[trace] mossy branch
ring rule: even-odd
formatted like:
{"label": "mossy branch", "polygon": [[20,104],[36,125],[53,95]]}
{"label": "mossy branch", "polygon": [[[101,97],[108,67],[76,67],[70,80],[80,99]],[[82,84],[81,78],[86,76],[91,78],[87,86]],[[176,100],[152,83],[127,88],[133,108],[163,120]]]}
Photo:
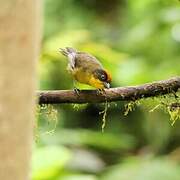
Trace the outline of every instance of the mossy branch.
{"label": "mossy branch", "polygon": [[72,90],[64,90],[42,91],[38,91],[37,94],[39,100],[39,104],[51,104],[72,103],[78,104],[87,103],[100,103],[104,102],[125,101],[133,101],[144,98],[160,96],[161,95],[169,94],[173,93],[176,97],[176,93],[180,88],[180,76],[176,77],[174,77],[169,79],[150,83],[137,86],[125,87],[121,87],[106,89],[104,93],[103,94],[99,94],[96,90],[81,90],[79,94],[76,93]]}

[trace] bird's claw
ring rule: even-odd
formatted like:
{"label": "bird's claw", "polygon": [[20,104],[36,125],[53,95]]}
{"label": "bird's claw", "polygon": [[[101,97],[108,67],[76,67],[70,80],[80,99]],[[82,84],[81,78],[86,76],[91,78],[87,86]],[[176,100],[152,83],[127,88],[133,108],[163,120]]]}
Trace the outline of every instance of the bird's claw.
{"label": "bird's claw", "polygon": [[76,94],[79,96],[80,94],[80,89],[79,89],[75,87],[73,90],[75,93]]}
{"label": "bird's claw", "polygon": [[105,90],[103,89],[97,89],[97,95],[104,95],[105,94]]}

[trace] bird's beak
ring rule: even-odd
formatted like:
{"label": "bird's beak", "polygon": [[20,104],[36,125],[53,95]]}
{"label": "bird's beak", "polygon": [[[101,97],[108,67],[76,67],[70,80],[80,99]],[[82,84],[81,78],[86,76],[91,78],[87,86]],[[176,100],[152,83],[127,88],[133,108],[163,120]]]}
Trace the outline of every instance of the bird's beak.
{"label": "bird's beak", "polygon": [[110,83],[104,82],[104,87],[108,89],[110,88]]}

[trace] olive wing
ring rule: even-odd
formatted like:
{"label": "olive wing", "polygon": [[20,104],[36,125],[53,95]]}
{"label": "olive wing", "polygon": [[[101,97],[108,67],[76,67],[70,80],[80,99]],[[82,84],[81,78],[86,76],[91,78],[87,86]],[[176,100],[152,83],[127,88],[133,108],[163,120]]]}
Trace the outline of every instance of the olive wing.
{"label": "olive wing", "polygon": [[76,54],[75,63],[75,68],[81,68],[91,71],[93,71],[97,69],[101,69],[102,67],[101,63],[93,56],[87,53],[79,52]]}

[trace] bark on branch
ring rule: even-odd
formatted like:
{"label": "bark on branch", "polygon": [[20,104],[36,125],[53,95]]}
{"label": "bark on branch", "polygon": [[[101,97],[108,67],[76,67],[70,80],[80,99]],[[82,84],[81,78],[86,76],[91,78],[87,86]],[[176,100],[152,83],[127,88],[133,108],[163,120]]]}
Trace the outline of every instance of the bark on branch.
{"label": "bark on branch", "polygon": [[75,103],[79,104],[84,103],[99,103],[109,101],[107,102],[118,101],[126,101],[137,100],[142,98],[155,97],[161,95],[163,95],[177,92],[180,88],[180,76],[165,80],[150,83],[137,86],[125,87],[120,87],[107,89],[104,94],[98,94],[96,90],[81,90],[79,94],[77,94],[72,90],[65,90],[43,91],[39,91],[38,90],[37,95],[39,99],[39,104],[50,104],[71,103]]}

